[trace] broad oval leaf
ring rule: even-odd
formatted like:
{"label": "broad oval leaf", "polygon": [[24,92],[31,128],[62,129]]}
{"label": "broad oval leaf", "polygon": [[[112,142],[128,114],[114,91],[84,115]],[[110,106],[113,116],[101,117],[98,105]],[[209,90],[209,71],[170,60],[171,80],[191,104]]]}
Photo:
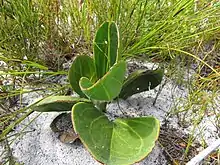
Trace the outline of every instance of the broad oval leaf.
{"label": "broad oval leaf", "polygon": [[81,90],[79,86],[79,81],[81,77],[86,77],[94,80],[95,75],[95,71],[94,62],[92,58],[86,55],[79,55],[81,56],[77,56],[75,60],[73,62],[69,71],[69,76],[68,74],[69,80],[73,90],[79,95],[82,97],[86,97],[85,96]]}
{"label": "broad oval leaf", "polygon": [[94,84],[87,78],[83,77],[81,78],[79,83],[80,85],[80,87],[84,94],[91,99],[95,100],[106,101],[110,101],[112,100],[119,95],[121,89],[123,84],[125,72],[126,70],[126,63],[123,61],[122,61],[112,66],[114,67],[110,68],[109,72],[105,75],[99,80],[95,83]]}
{"label": "broad oval leaf", "polygon": [[113,122],[108,120],[108,119],[102,112],[95,108],[92,104],[86,103],[78,103],[73,106],[72,113],[72,119],[74,128],[80,139],[94,157],[96,159],[104,164],[109,165],[123,165],[132,164],[141,160],[149,154],[152,150],[158,137],[159,133],[159,121],[153,117],[144,117],[125,119],[117,119]]}
{"label": "broad oval leaf", "polygon": [[37,103],[33,108],[33,110],[41,112],[54,112],[67,111],[71,111],[73,105],[79,102],[90,102],[90,101],[86,99],[73,97],[71,96],[50,96]]}
{"label": "broad oval leaf", "polygon": [[94,42],[94,55],[95,65],[96,69],[97,77],[100,78],[105,75],[109,68],[113,66],[118,58],[118,53],[119,41],[118,37],[119,37],[118,33],[118,29],[115,23],[113,22],[105,22],[105,23],[101,25],[96,34]]}
{"label": "broad oval leaf", "polygon": [[138,70],[132,73],[125,81],[122,88],[119,98],[121,98],[125,99],[134,94],[150,90],[154,88],[160,84],[162,80],[164,71],[160,69],[156,70]]}

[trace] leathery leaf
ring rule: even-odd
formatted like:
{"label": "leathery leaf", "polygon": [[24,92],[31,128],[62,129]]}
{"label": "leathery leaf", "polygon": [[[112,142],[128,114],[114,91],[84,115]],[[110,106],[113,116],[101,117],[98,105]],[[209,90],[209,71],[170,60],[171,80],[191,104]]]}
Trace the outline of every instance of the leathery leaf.
{"label": "leathery leaf", "polygon": [[125,72],[126,70],[126,63],[123,61],[120,62],[115,64],[104,76],[95,83],[93,84],[88,78],[82,77],[80,80],[79,84],[82,91],[85,95],[91,99],[95,100],[106,101],[110,101],[119,95],[121,89],[123,84]]}
{"label": "leathery leaf", "polygon": [[74,128],[79,137],[83,143],[94,157],[95,159],[104,164],[109,165],[125,165],[132,164],[141,160],[149,154],[154,146],[159,134],[159,121],[153,117],[144,117],[125,119],[117,119],[114,121],[109,121],[107,117],[102,112],[95,108],[92,104],[88,103],[78,103],[72,107],[72,119]]}
{"label": "leathery leaf", "polygon": [[160,84],[162,80],[163,74],[164,73],[163,70],[159,69],[155,70],[138,70],[134,72],[126,79],[124,83],[121,91],[119,97],[125,99],[134,94],[150,90],[154,88]]}
{"label": "leathery leaf", "polygon": [[95,79],[95,69],[94,62],[92,58],[86,55],[79,55],[81,56],[77,56],[76,58],[73,62],[69,71],[68,77],[72,88],[76,93],[82,97],[85,97],[84,93],[81,90],[79,86],[79,81],[81,77],[86,77],[93,80]]}
{"label": "leathery leaf", "polygon": [[33,108],[33,110],[41,112],[54,112],[67,111],[71,111],[73,105],[79,102],[90,102],[89,100],[82,98],[78,98],[70,96],[50,96],[37,103]]}
{"label": "leathery leaf", "polygon": [[115,23],[113,22],[105,22],[105,23],[101,25],[96,34],[94,42],[94,55],[95,65],[96,69],[97,77],[100,78],[105,75],[109,68],[113,66],[118,58],[118,53],[119,41],[118,37],[119,37],[118,33],[118,29]]}

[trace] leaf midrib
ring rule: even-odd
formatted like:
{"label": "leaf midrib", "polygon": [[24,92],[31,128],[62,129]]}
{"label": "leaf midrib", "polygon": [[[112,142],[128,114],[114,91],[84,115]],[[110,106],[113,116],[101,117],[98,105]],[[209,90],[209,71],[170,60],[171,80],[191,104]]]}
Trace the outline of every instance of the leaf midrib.
{"label": "leaf midrib", "polygon": [[119,123],[126,126],[128,128],[134,133],[138,136],[141,142],[141,146],[140,144],[138,155],[141,151],[141,147],[142,148],[144,143],[143,140],[140,135],[127,124],[121,121],[116,119],[113,123],[112,134],[110,141],[111,139],[110,145],[111,143],[109,150],[109,160],[107,160],[111,162],[111,154],[112,144],[112,140],[114,133],[114,129],[117,124],[118,123]]}

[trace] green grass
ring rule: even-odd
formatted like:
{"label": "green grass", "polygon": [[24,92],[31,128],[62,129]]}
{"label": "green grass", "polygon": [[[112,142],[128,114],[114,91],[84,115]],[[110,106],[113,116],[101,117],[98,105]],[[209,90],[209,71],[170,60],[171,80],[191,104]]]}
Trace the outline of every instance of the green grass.
{"label": "green grass", "polygon": [[[24,115],[29,113],[28,109],[21,108],[14,110],[4,103],[8,102],[12,103],[13,99],[19,99],[22,103],[22,97],[24,93],[33,92],[35,88],[39,88],[41,83],[45,83],[48,77],[68,74],[62,69],[62,64],[78,54],[92,54],[93,51],[92,44],[97,27],[105,21],[115,21],[119,27],[120,33],[120,53],[122,53],[124,59],[135,58],[141,59],[152,62],[158,62],[163,64],[168,71],[167,75],[181,85],[185,85],[190,91],[189,97],[185,107],[180,107],[173,113],[180,116],[179,122],[186,123],[184,116],[193,116],[192,108],[199,114],[193,123],[197,127],[197,121],[199,121],[206,115],[204,109],[207,104],[212,104],[212,100],[219,94],[219,63],[213,63],[217,58],[220,48],[219,42],[220,36],[220,5],[215,1],[202,1],[198,4],[195,4],[194,0],[151,0],[147,1],[143,0],[112,0],[108,1],[104,0],[85,1],[81,4],[74,0],[65,0],[61,1],[53,0],[22,0],[16,1],[12,0],[2,1],[0,3],[0,61],[6,62],[7,68],[0,67],[0,110],[1,131],[2,131],[1,138],[6,138],[6,136],[23,118],[20,114]],[[197,64],[196,75],[192,80],[187,81],[182,77],[191,66],[191,64]],[[208,90],[213,91],[211,98],[206,100],[206,104],[197,106],[199,100],[203,99],[203,95]],[[55,87],[47,89],[48,93],[57,93],[63,86],[59,84],[53,84]],[[1,84],[6,80],[10,80],[12,84],[8,85]],[[217,122],[215,123],[219,125],[219,115],[216,113]],[[201,74],[204,70],[209,69],[206,75]],[[214,46],[210,50],[205,48],[210,45]],[[28,78],[30,75],[34,76],[33,80]],[[28,90],[26,88],[31,86],[32,89]],[[212,42],[216,43],[214,45],[210,44]]]}
{"label": "green grass", "polygon": [[[116,22],[120,28],[121,40],[121,51],[126,58],[143,54],[147,56],[159,56],[159,58],[174,58],[175,52],[170,55],[168,52],[170,48],[175,49],[185,49],[190,48],[202,39],[207,39],[214,38],[219,31],[220,26],[218,18],[219,14],[219,7],[206,7],[195,12],[194,9],[194,0],[180,0],[182,1],[168,0],[148,1],[140,0],[108,1],[108,3],[102,0],[96,0],[92,2],[85,1],[80,9],[78,2],[71,0],[72,1],[63,0],[60,5],[58,1],[52,0],[46,2],[38,0],[33,1],[25,0],[18,1],[2,1],[1,15],[0,19],[1,23],[1,33],[0,40],[1,46],[0,51],[7,57],[16,57],[22,59],[25,55],[30,60],[36,60],[40,62],[48,62],[53,58],[58,59],[69,54],[73,51],[84,49],[86,53],[92,53],[91,43],[92,43],[95,31],[100,24],[107,20],[111,20]],[[75,46],[74,50],[70,47],[73,43]],[[161,50],[160,47],[166,48],[166,50]],[[151,47],[158,48],[152,50]],[[208,19],[205,24],[203,22]]]}

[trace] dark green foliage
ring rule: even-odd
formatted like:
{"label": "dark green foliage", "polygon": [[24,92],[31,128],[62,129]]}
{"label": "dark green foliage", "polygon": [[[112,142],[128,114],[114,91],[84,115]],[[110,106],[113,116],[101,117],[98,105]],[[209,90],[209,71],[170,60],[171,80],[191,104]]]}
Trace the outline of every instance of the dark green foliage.
{"label": "dark green foliage", "polygon": [[125,99],[134,94],[150,90],[156,87],[161,83],[163,75],[163,70],[157,69],[159,70],[139,70],[135,71],[130,75],[128,77],[125,81],[122,88],[119,98],[121,98]]}

